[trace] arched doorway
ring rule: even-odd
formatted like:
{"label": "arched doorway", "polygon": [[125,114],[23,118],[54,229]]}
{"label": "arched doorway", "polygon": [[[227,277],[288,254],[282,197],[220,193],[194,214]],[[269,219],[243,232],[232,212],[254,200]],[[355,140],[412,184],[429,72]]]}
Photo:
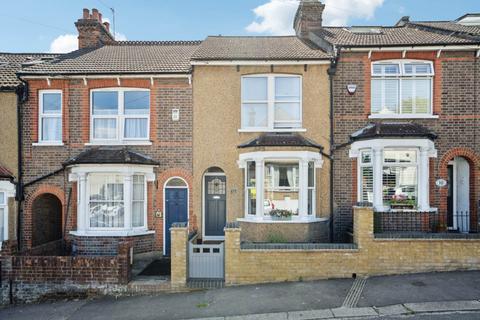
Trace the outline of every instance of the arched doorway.
{"label": "arched doorway", "polygon": [[448,163],[448,186],[447,209],[447,223],[448,227],[463,233],[466,233],[470,231],[470,199],[470,163],[463,157],[456,157]]}
{"label": "arched doorway", "polygon": [[33,224],[32,244],[34,247],[53,241],[58,240],[62,238],[62,203],[55,195],[48,193],[37,196],[32,204]]}
{"label": "arched doorway", "polygon": [[217,167],[211,167],[204,173],[203,182],[203,231],[203,238],[206,240],[224,240],[224,229],[226,222],[226,200],[227,192],[226,177],[224,171]]}
{"label": "arched doorway", "polygon": [[188,222],[188,210],[189,206],[188,199],[189,198],[188,191],[188,184],[183,178],[177,177],[172,177],[165,183],[164,190],[164,223],[164,244],[163,252],[165,256],[170,256],[171,239],[170,230],[171,225],[174,223]]}

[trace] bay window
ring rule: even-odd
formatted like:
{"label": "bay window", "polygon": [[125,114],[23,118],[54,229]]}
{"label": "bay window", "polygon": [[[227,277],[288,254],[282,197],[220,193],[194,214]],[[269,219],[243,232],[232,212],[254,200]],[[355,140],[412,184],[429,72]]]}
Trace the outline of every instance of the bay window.
{"label": "bay window", "polygon": [[92,90],[91,97],[91,138],[92,142],[114,143],[124,143],[130,141],[147,141],[149,137],[150,109],[150,91],[147,89],[128,89],[116,88],[114,89],[100,89]]}
{"label": "bay window", "polygon": [[50,144],[62,144],[62,90],[42,90],[39,94],[39,143]]}
{"label": "bay window", "polygon": [[432,61],[395,60],[393,61],[386,61],[376,62],[372,64],[371,95],[371,113],[381,115],[432,115],[432,98],[433,78],[434,74]]}
{"label": "bay window", "polygon": [[241,100],[242,98],[241,125],[242,129],[263,131],[274,130],[285,130],[301,128],[302,124],[302,108],[301,77],[293,75],[252,75],[242,77]]}
{"label": "bay window", "polygon": [[284,152],[274,151],[270,152],[253,152],[240,155],[239,165],[245,170],[245,218],[259,220],[271,220],[272,210],[281,210],[289,213],[293,220],[304,220],[315,219],[316,209],[316,169],[322,166],[321,156],[317,153],[304,151],[295,152],[291,151]]}
{"label": "bay window", "polygon": [[426,211],[430,211],[429,200],[429,158],[437,156],[432,141],[420,139],[406,139],[400,140],[379,139],[354,142],[349,156],[358,158],[358,202],[370,202],[376,210],[411,209]]}
{"label": "bay window", "polygon": [[80,166],[72,168],[69,181],[76,181],[78,185],[77,231],[73,232],[83,235],[91,234],[96,236],[109,235],[125,235],[143,233],[147,232],[147,182],[156,180],[152,167],[146,166],[114,165],[112,166]]}

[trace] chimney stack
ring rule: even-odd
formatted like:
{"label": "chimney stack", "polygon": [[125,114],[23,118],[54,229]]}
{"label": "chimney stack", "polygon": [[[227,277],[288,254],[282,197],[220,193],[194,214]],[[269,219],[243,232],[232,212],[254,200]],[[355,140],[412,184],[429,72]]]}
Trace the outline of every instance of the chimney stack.
{"label": "chimney stack", "polygon": [[99,46],[111,44],[115,42],[114,38],[109,29],[109,23],[107,22],[102,23],[102,14],[95,8],[91,10],[91,15],[89,9],[83,9],[83,14],[82,18],[78,20],[75,24],[79,33],[78,38],[79,49],[101,47]]}
{"label": "chimney stack", "polygon": [[325,6],[318,0],[301,0],[295,16],[294,23],[294,27],[297,36],[303,39],[307,39],[310,32],[320,31],[322,28],[322,16]]}

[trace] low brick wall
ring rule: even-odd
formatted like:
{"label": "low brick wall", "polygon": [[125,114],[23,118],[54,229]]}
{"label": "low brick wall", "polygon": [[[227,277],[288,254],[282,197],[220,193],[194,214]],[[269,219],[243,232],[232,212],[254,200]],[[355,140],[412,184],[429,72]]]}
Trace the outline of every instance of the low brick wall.
{"label": "low brick wall", "polygon": [[328,221],[323,221],[308,223],[280,223],[282,222],[264,223],[243,221],[239,223],[242,230],[241,236],[241,240],[247,242],[269,242],[273,239],[281,240],[285,242],[308,242],[312,243],[327,242],[329,239],[329,232]]}
{"label": "low brick wall", "polygon": [[132,243],[134,254],[144,253],[149,252],[154,250],[155,238],[155,234],[150,234],[125,237],[101,237],[83,236],[71,235],[72,247],[72,252],[74,255],[89,256],[112,256],[117,255],[119,243],[125,241]]}
{"label": "low brick wall", "polygon": [[43,297],[65,291],[77,293],[96,290],[100,288],[104,289],[110,286],[126,285],[130,280],[131,273],[130,256],[130,250],[131,244],[127,242],[121,242],[117,250],[119,255],[113,256],[94,257],[64,256],[0,256],[1,270],[1,286],[0,302],[4,304],[12,302],[29,302],[37,300]]}
{"label": "low brick wall", "polygon": [[354,208],[354,247],[330,246],[325,247],[319,246],[308,248],[297,248],[290,246],[275,248],[242,246],[241,238],[242,228],[225,228],[225,281],[227,285],[245,284],[333,278],[345,278],[350,277],[354,274],[361,275],[380,275],[440,271],[463,270],[480,270],[480,239],[434,239],[430,238],[418,239],[380,239],[374,237],[373,226],[373,212],[371,208]]}

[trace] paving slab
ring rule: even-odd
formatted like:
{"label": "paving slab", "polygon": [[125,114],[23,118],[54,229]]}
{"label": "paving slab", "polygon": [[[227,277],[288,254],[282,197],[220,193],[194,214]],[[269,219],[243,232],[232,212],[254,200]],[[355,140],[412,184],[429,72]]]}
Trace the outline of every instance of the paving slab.
{"label": "paving slab", "polygon": [[287,320],[287,313],[270,313],[266,314],[257,314],[253,315],[233,316],[225,317],[225,320]]}
{"label": "paving slab", "polygon": [[405,304],[405,307],[417,313],[426,312],[433,312],[456,311],[465,311],[480,310],[480,302],[475,300],[470,300],[468,301],[455,301],[437,302],[415,303],[409,303]]}
{"label": "paving slab", "polygon": [[480,271],[467,271],[463,272],[427,273],[392,276],[370,277],[367,282],[357,306],[361,307],[374,306],[379,307],[407,303],[424,302],[447,301],[470,300],[476,300],[480,298]]}
{"label": "paving slab", "polygon": [[372,307],[352,308],[345,308],[341,307],[341,308],[330,309],[336,318],[361,317],[372,316],[377,316],[378,314]]}
{"label": "paving slab", "polygon": [[0,309],[0,319],[17,320],[31,319],[40,320],[61,320],[68,319],[83,306],[88,303],[88,300],[81,300],[77,301],[72,301],[50,302],[38,304],[24,305],[16,307],[7,307],[3,309]]}
{"label": "paving slab", "polygon": [[291,320],[307,320],[326,319],[333,318],[334,316],[331,310],[329,309],[325,309],[321,310],[314,310],[304,311],[288,312],[288,319]]}
{"label": "paving slab", "polygon": [[399,315],[408,314],[412,312],[406,308],[402,305],[401,304],[397,304],[397,305],[386,306],[382,307],[375,307],[376,311],[380,314],[378,315]]}

